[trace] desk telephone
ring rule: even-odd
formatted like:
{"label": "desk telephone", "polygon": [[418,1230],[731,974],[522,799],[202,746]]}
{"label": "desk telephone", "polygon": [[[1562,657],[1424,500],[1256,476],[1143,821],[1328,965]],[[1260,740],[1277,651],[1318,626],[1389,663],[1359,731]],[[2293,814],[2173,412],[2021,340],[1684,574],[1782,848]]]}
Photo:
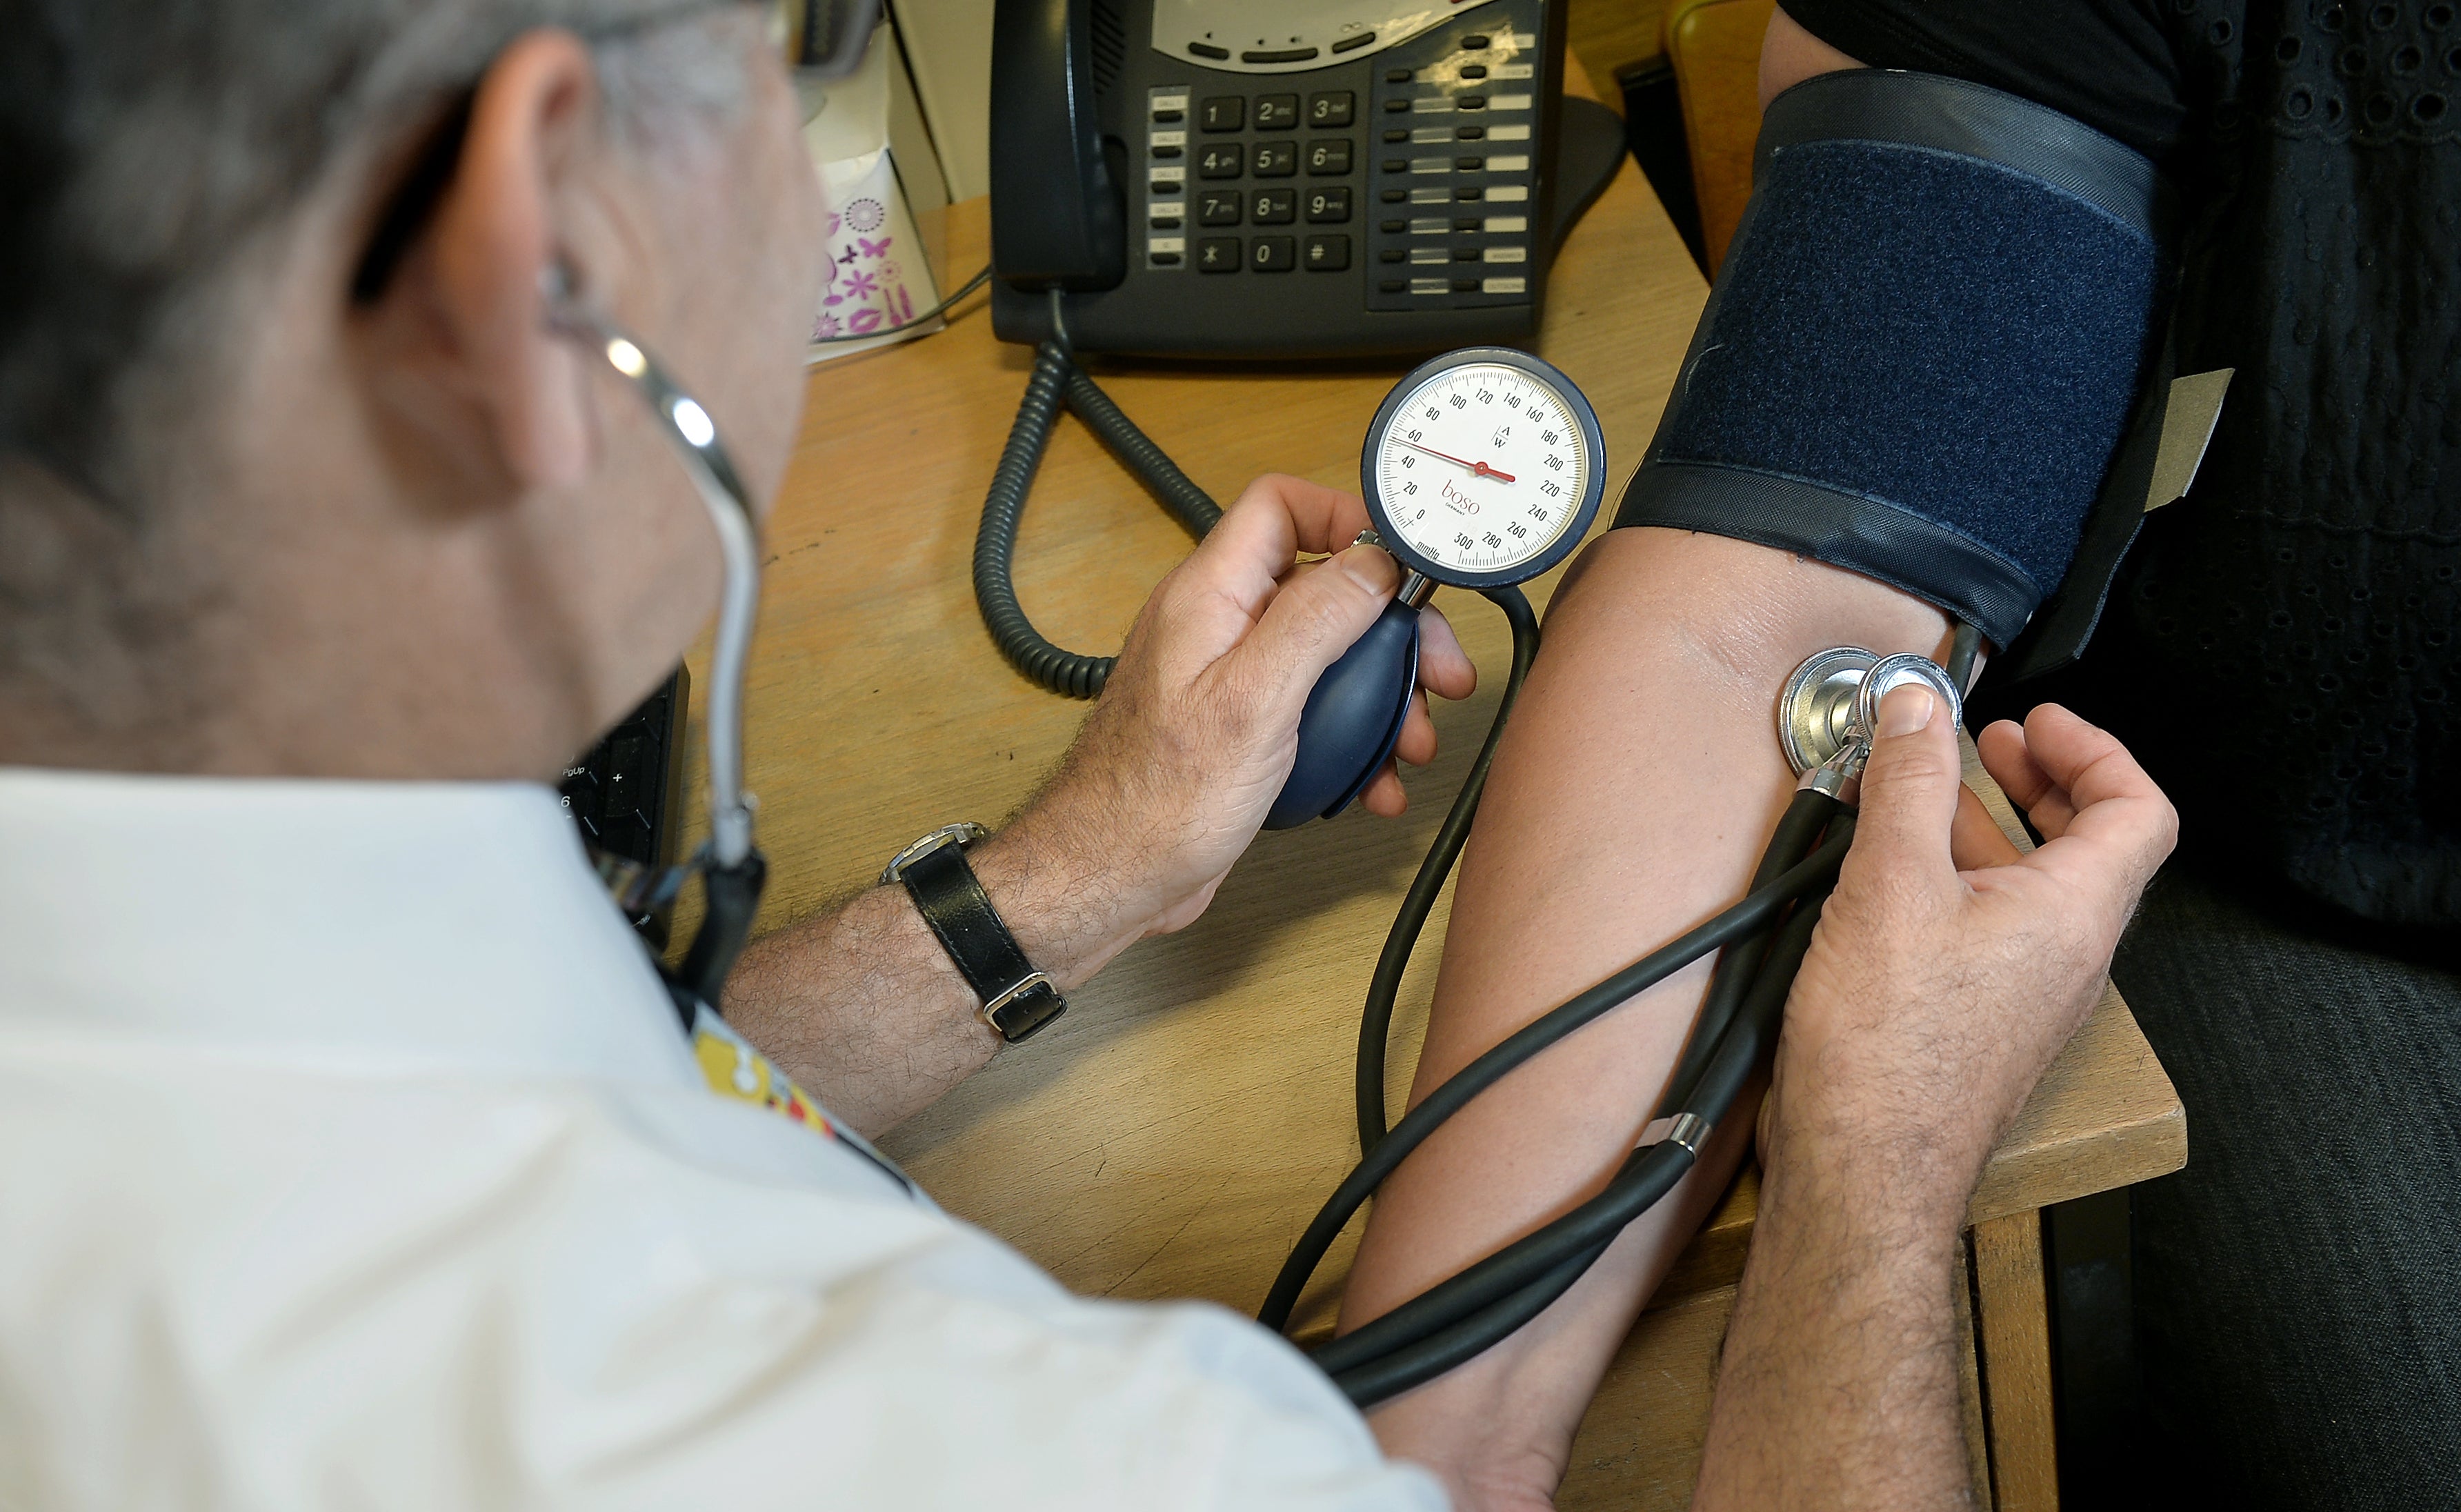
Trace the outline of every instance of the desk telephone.
{"label": "desk telephone", "polygon": [[992,202],[994,329],[1003,340],[1035,343],[1054,335],[1051,289],[1064,290],[1065,337],[1074,350],[1156,356],[1283,358],[1410,352],[1534,336],[1550,258],[1564,230],[1611,178],[1623,154],[1621,121],[1601,105],[1563,98],[1565,0],[998,0],[994,20]]}

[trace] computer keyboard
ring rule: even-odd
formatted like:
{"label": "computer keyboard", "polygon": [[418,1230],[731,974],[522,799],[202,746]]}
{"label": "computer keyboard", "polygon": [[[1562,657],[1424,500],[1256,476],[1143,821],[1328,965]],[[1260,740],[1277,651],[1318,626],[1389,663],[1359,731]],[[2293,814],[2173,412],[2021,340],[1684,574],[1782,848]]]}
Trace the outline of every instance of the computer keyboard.
{"label": "computer keyboard", "polygon": [[[680,813],[681,738],[687,724],[690,678],[680,667],[669,682],[611,730],[603,740],[566,770],[560,784],[561,797],[589,847],[653,869],[674,861]],[[634,915],[631,922],[656,950],[667,945],[670,907]]]}

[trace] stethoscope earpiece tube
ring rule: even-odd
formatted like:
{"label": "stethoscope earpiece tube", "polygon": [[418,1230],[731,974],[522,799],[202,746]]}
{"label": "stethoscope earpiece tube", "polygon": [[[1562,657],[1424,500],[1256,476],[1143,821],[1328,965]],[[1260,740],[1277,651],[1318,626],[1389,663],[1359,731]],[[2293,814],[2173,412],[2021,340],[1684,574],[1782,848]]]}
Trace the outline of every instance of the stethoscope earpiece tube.
{"label": "stethoscope earpiece tube", "polygon": [[670,983],[687,1034],[693,1032],[698,1008],[717,1011],[723,982],[748,938],[765,880],[765,862],[754,841],[754,804],[743,784],[743,692],[749,649],[758,617],[760,578],[758,519],[750,493],[727,454],[707,410],[676,384],[642,343],[576,297],[570,271],[558,266],[543,281],[549,329],[592,349],[641,395],[701,498],[720,547],[723,581],[705,721],[710,790],[710,837],[692,865],[702,874],[707,908],[681,969]]}

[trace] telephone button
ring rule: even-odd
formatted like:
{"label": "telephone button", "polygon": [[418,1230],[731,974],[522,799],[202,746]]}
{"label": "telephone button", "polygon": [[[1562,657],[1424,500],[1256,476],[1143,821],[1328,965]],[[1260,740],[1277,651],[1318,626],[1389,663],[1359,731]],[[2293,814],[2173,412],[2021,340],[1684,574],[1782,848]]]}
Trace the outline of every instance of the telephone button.
{"label": "telephone button", "polygon": [[1315,138],[1308,143],[1307,172],[1312,176],[1335,176],[1347,174],[1352,168],[1353,144],[1349,138]]}
{"label": "telephone button", "polygon": [[1295,238],[1284,236],[1267,236],[1254,239],[1248,263],[1253,270],[1263,272],[1291,270],[1296,266],[1296,249]]}
{"label": "telephone button", "polygon": [[1201,225],[1209,226],[1238,225],[1241,222],[1243,210],[1243,194],[1236,190],[1204,190],[1198,197],[1198,221]]}
{"label": "telephone button", "polygon": [[1318,50],[1313,46],[1295,49],[1258,51],[1246,51],[1241,53],[1241,61],[1250,64],[1281,64],[1307,61],[1318,56]]}
{"label": "telephone button", "polygon": [[1479,51],[1489,47],[1490,39],[1487,34],[1473,34],[1463,35],[1460,45],[1463,49],[1468,51]]}
{"label": "telephone button", "polygon": [[1308,192],[1306,218],[1312,224],[1346,224],[1351,216],[1352,191],[1348,186],[1315,187]]}
{"label": "telephone button", "polygon": [[1241,240],[1236,237],[1210,237],[1199,239],[1195,265],[1200,271],[1209,273],[1228,273],[1237,270],[1241,262]]}
{"label": "telephone button", "polygon": [[1338,128],[1351,125],[1354,117],[1355,96],[1351,91],[1316,93],[1310,96],[1308,123],[1316,128]]}
{"label": "telephone button", "polygon": [[1209,132],[1226,132],[1240,130],[1245,120],[1245,96],[1231,96],[1209,97],[1203,100],[1200,109],[1200,129]]}
{"label": "telephone button", "polygon": [[1259,130],[1286,130],[1296,127],[1299,110],[1299,98],[1296,94],[1261,95],[1255,98],[1255,127]]}
{"label": "telephone button", "polygon": [[1375,32],[1366,32],[1344,38],[1334,43],[1330,51],[1336,54],[1347,53],[1371,44],[1376,40]]}
{"label": "telephone button", "polygon": [[1241,176],[1244,159],[1243,145],[1235,142],[1206,144],[1199,154],[1198,170],[1200,178],[1210,180],[1235,179]]}
{"label": "telephone button", "polygon": [[1192,41],[1187,45],[1192,55],[1217,60],[1227,60],[1230,55],[1228,49],[1200,42]]}
{"label": "telephone button", "polygon": [[1345,270],[1350,265],[1350,237],[1342,234],[1313,235],[1306,240],[1305,260],[1307,268],[1312,271]]}
{"label": "telephone button", "polygon": [[1295,142],[1282,140],[1257,143],[1253,151],[1252,172],[1256,177],[1265,178],[1292,177],[1297,172],[1297,148]]}
{"label": "telephone button", "polygon": [[1289,188],[1260,189],[1255,192],[1252,206],[1252,223],[1258,224],[1287,224],[1295,221],[1296,210],[1296,191]]}

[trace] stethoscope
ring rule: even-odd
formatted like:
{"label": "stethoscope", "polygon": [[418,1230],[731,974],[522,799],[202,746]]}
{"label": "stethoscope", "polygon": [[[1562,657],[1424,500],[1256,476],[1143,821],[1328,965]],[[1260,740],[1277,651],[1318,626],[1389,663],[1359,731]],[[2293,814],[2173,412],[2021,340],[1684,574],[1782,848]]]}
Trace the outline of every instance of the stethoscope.
{"label": "stethoscope", "polygon": [[[1539,646],[1539,623],[1519,586],[1560,564],[1585,538],[1603,496],[1605,452],[1594,412],[1571,379],[1544,360],[1507,348],[1474,348],[1441,355],[1403,376],[1375,413],[1361,452],[1361,483],[1375,539],[1406,569],[1394,600],[1359,642],[1323,674],[1304,707],[1295,766],[1265,824],[1278,829],[1342,813],[1389,758],[1415,692],[1421,610],[1438,584],[1476,590],[1505,612],[1513,633],[1513,663],[1487,737],[1399,911],[1370,979],[1354,1072],[1360,1161],[1305,1228],[1257,1314],[1278,1332],[1335,1239],[1383,1180],[1443,1122],[1528,1059],[1703,956],[1723,950],[1695,1026],[1650,1122],[1604,1192],[1310,1355],[1358,1405],[1372,1405],[1429,1380],[1500,1342],[1571,1288],[1629,1224],[1675,1188],[1773,1048],[1787,993],[1853,835],[1851,798],[1882,697],[1912,681],[1929,687],[1958,719],[1980,638],[1959,624],[1946,669],[1922,656],[1835,647],[1809,657],[1780,691],[1778,736],[1800,780],[1741,902],[1535,1019],[1475,1059],[1388,1127],[1383,1097],[1387,1038],[1397,992],[1421,931],[1465,844],[1501,735]],[[1110,401],[1073,358],[1054,294],[1055,340],[1043,344],[986,504],[974,564],[978,602],[1002,653],[1045,687],[1082,697],[1099,692],[1111,661],[1060,650],[1033,629],[1016,600],[1008,569],[1027,491],[1061,403],[1075,411],[1198,537],[1220,512]]]}
{"label": "stethoscope", "polygon": [[641,342],[575,295],[568,273],[556,267],[544,281],[549,329],[593,351],[644,399],[659,429],[673,445],[706,509],[720,547],[723,580],[704,722],[709,783],[709,838],[688,862],[653,869],[604,855],[599,868],[627,912],[649,912],[670,902],[696,874],[703,884],[706,910],[679,969],[661,969],[687,1035],[696,1033],[702,1013],[717,1015],[722,986],[746,942],[765,882],[766,862],[754,836],[755,802],[743,786],[743,686],[760,597],[759,522],[750,493],[732,462],[708,411],[675,383]]}
{"label": "stethoscope", "polygon": [[[1925,657],[1833,647],[1805,661],[1778,698],[1779,738],[1801,779],[1741,902],[1519,1029],[1465,1067],[1388,1128],[1383,1098],[1385,1043],[1398,986],[1433,903],[1460,856],[1501,734],[1538,647],[1538,622],[1519,586],[1558,564],[1584,539],[1603,494],[1604,450],[1594,410],[1569,378],[1540,358],[1488,347],[1439,357],[1405,375],[1378,410],[1362,452],[1361,479],[1377,539],[1405,566],[1402,587],[1368,632],[1321,676],[1301,715],[1298,757],[1267,823],[1281,828],[1342,812],[1389,757],[1415,691],[1421,611],[1438,583],[1470,588],[1499,605],[1513,627],[1513,664],[1487,738],[1388,933],[1362,1013],[1355,1083],[1361,1160],[1317,1212],[1283,1267],[1257,1316],[1278,1331],[1339,1231],[1381,1182],[1436,1127],[1530,1057],[1701,957],[1723,950],[1693,1032],[1639,1143],[1598,1196],[1311,1354],[1353,1401],[1365,1407],[1432,1379],[1501,1341],[1568,1290],[1628,1225],[1675,1188],[1773,1047],[1787,995],[1853,834],[1848,789],[1862,769],[1880,699],[1908,681],[1927,685],[1958,718],[1980,636],[1959,625],[1946,670]],[[676,385],[640,342],[549,279],[550,327],[592,349],[642,396],[696,484],[720,543],[724,577],[707,716],[711,838],[683,866],[610,871],[628,906],[671,900],[692,874],[701,876],[709,906],[681,968],[667,978],[687,1033],[717,1008],[721,985],[746,939],[766,874],[742,777],[742,684],[760,591],[757,514],[706,409]],[[1081,414],[1100,403],[1116,426],[1134,431],[1060,349],[1047,375],[1043,437],[1062,388]]]}

